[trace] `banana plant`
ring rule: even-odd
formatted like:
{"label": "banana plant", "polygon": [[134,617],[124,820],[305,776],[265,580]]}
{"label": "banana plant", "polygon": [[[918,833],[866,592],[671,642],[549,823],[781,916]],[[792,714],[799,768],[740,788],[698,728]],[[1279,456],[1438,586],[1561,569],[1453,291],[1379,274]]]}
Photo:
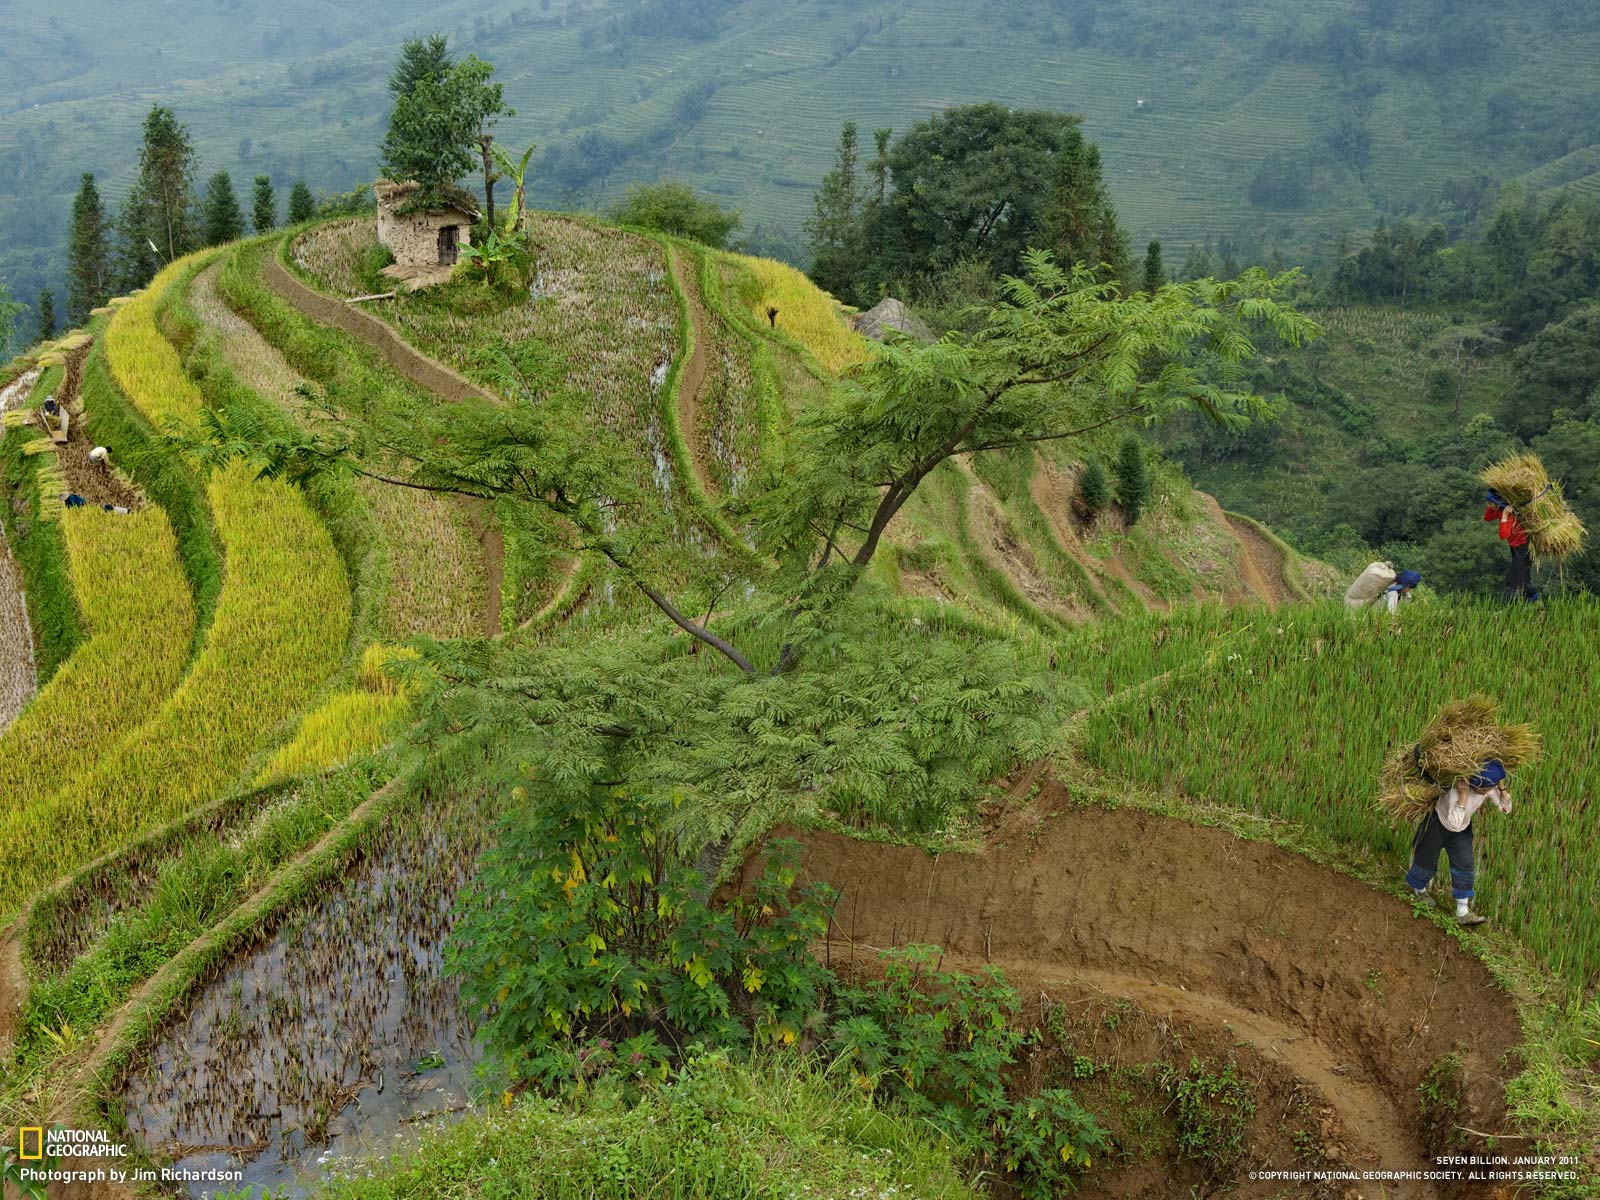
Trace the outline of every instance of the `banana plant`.
{"label": "banana plant", "polygon": [[504,233],[511,235],[518,231],[524,216],[525,184],[524,177],[536,144],[530,144],[521,157],[520,162],[514,162],[509,153],[497,143],[492,143],[490,148],[497,164],[505,176],[515,180],[515,190],[511,207],[507,215]]}

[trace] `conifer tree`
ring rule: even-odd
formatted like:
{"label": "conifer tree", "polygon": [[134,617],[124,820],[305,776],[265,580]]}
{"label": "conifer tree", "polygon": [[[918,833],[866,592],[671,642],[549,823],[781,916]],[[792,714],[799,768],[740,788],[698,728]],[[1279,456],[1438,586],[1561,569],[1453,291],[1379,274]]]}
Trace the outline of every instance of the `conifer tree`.
{"label": "conifer tree", "polygon": [[388,91],[397,98],[410,94],[421,80],[428,79],[440,82],[455,64],[447,45],[447,35],[437,32],[425,38],[408,39],[403,44],[400,56],[387,81]]}
{"label": "conifer tree", "polygon": [[1079,500],[1083,510],[1088,516],[1093,517],[1103,509],[1109,500],[1109,482],[1104,468],[1098,457],[1090,457],[1078,481]]}
{"label": "conifer tree", "polygon": [[1120,444],[1116,471],[1117,475],[1116,501],[1122,509],[1128,526],[1138,523],[1150,492],[1149,474],[1143,445],[1138,437],[1130,434]]}
{"label": "conifer tree", "polygon": [[854,121],[846,121],[843,126],[834,168],[828,173],[813,200],[813,214],[805,224],[813,256],[811,277],[823,289],[848,298],[858,276],[861,215],[861,198],[858,174],[858,127]]}
{"label": "conifer tree", "polygon": [[101,305],[109,298],[113,278],[112,263],[111,225],[92,173],[85,173],[73,203],[68,243],[67,279],[68,319],[72,324],[84,323],[92,309]]}
{"label": "conifer tree", "polygon": [[315,214],[315,202],[308,186],[302,178],[296,181],[291,190],[288,209],[288,223],[292,225],[310,220]]}
{"label": "conifer tree", "polygon": [[252,224],[256,233],[264,233],[274,228],[277,223],[277,211],[275,193],[268,175],[257,175],[253,182]]}
{"label": "conifer tree", "polygon": [[49,289],[42,289],[39,294],[36,306],[36,317],[37,321],[36,340],[42,342],[53,338],[56,331],[56,319],[53,292]]}
{"label": "conifer tree", "polygon": [[170,262],[193,249],[197,242],[197,202],[194,191],[195,153],[188,131],[171,109],[156,104],[147,115],[144,125],[139,174],[118,222],[123,238],[124,283],[136,287],[146,283],[160,261]]}
{"label": "conifer tree", "polygon": [[204,206],[204,244],[215,246],[237,239],[243,232],[243,217],[228,172],[222,171],[213,175],[209,181]]}
{"label": "conifer tree", "polygon": [[1143,290],[1148,294],[1154,294],[1166,281],[1166,273],[1162,256],[1162,247],[1159,240],[1152,240],[1148,245],[1144,261]]}

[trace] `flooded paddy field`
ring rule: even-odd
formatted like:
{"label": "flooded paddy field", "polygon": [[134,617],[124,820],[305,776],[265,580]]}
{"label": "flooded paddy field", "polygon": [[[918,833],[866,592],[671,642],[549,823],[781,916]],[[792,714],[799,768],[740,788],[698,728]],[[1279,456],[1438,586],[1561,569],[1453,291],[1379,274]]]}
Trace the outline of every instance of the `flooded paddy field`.
{"label": "flooded paddy field", "polygon": [[[366,856],[279,923],[264,942],[223,967],[137,1061],[124,1086],[122,1101],[128,1133],[153,1157],[189,1168],[239,1166],[253,1194],[303,1194],[329,1160],[386,1152],[415,1129],[468,1110],[479,1053],[453,981],[443,975],[442,944],[453,923],[452,905],[487,840],[488,803],[467,797],[417,803],[387,818]],[[194,1184],[192,1194],[203,1197],[213,1185]]]}

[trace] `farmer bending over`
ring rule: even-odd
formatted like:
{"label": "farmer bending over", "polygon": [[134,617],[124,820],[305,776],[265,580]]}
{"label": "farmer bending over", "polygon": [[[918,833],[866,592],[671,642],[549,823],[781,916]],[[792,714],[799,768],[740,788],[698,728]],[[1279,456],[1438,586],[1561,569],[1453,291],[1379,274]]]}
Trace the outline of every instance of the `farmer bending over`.
{"label": "farmer bending over", "polygon": [[1486,495],[1485,521],[1498,522],[1499,538],[1507,542],[1510,550],[1511,561],[1506,584],[1507,599],[1537,601],[1540,595],[1531,585],[1531,553],[1526,530],[1512,507],[1492,489]]}
{"label": "farmer bending over", "polygon": [[1404,879],[1417,897],[1423,896],[1434,875],[1441,850],[1448,856],[1456,917],[1465,927],[1481,924],[1488,919],[1470,909],[1474,894],[1473,816],[1487,798],[1503,813],[1511,812],[1511,795],[1505,783],[1507,773],[1499,760],[1487,760],[1477,775],[1460,779],[1442,795],[1420,824],[1413,842],[1413,859]]}
{"label": "farmer bending over", "polygon": [[1384,590],[1382,601],[1389,613],[1395,613],[1401,602],[1410,598],[1412,591],[1421,581],[1420,573],[1413,570],[1402,570],[1397,575],[1394,583]]}

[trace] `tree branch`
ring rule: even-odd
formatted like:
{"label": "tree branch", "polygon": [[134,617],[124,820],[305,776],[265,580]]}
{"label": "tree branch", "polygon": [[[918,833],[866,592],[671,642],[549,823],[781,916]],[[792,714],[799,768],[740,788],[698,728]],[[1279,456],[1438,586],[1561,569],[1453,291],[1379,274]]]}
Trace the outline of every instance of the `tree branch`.
{"label": "tree branch", "polygon": [[1147,401],[1128,408],[1104,419],[1072,430],[1043,434],[1022,436],[1018,438],[988,443],[967,447],[965,452],[974,453],[997,449],[1008,448],[1045,441],[1075,437],[1127,418],[1149,408],[1151,402]]}
{"label": "tree branch", "polygon": [[[659,591],[641,579],[634,577],[632,581],[651,601],[677,625],[692,636],[710,646],[729,659],[747,676],[754,676],[756,672],[752,664],[730,643],[686,617]],[[616,562],[608,552],[606,556]]]}

